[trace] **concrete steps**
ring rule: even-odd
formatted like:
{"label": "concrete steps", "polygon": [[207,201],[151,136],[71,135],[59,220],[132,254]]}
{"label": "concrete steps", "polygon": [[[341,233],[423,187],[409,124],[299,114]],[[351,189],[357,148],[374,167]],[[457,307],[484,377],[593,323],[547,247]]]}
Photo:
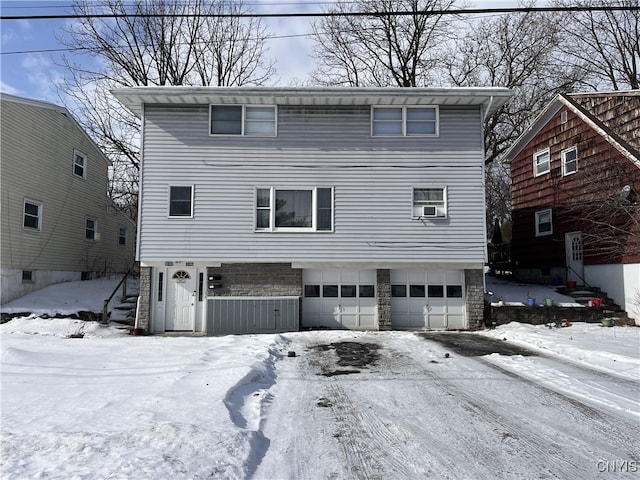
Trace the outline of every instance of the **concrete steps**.
{"label": "concrete steps", "polygon": [[625,311],[610,298],[608,297],[607,293],[602,291],[599,287],[594,287],[582,285],[572,289],[565,286],[556,289],[560,294],[571,296],[578,303],[586,307],[595,308],[601,310],[603,318],[613,318],[618,319],[622,324],[630,320]]}

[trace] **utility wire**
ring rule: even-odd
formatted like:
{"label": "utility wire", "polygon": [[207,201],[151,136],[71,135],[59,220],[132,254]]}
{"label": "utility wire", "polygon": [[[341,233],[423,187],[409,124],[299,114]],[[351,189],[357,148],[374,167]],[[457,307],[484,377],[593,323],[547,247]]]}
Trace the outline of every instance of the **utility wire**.
{"label": "utility wire", "polygon": [[300,12],[278,13],[254,13],[250,12],[236,13],[195,13],[191,14],[185,13],[174,14],[170,13],[128,13],[116,14],[112,13],[104,14],[97,13],[91,14],[66,14],[44,15],[0,15],[0,20],[41,20],[64,19],[111,18],[150,18],[159,17],[172,18],[195,17],[230,18],[283,18],[338,17],[346,16],[359,17],[404,16],[426,15],[430,16],[439,15],[469,15],[507,13],[579,12],[584,11],[594,12],[633,11],[640,11],[640,6],[570,6],[568,7],[524,7],[465,9],[456,9],[412,11],[348,12]]}

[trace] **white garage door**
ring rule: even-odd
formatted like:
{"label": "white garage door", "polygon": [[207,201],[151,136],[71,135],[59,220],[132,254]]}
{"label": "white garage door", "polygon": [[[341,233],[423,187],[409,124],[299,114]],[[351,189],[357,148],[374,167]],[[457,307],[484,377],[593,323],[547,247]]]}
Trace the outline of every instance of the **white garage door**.
{"label": "white garage door", "polygon": [[301,322],[302,327],[313,328],[317,327],[359,329],[377,329],[377,314],[375,286],[376,282],[376,270],[364,270],[360,271],[346,270],[322,270],[308,269],[303,271],[303,306]]}
{"label": "white garage door", "polygon": [[405,270],[391,270],[391,287],[392,293],[391,308],[392,328],[416,330],[423,329],[461,329],[466,328],[464,288],[464,271],[427,271]]}

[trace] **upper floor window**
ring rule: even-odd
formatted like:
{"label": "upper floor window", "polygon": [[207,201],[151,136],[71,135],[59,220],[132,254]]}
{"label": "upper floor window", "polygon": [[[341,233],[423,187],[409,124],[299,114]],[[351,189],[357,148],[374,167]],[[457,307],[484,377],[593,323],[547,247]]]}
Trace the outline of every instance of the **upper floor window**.
{"label": "upper floor window", "polygon": [[170,186],[169,191],[169,217],[193,217],[193,186]]}
{"label": "upper floor window", "polygon": [[577,148],[575,146],[562,151],[562,168],[563,176],[569,175],[577,172],[578,170]]}
{"label": "upper floor window", "polygon": [[39,231],[41,230],[42,213],[42,204],[31,200],[26,199],[24,200],[23,219],[23,227],[27,229]]}
{"label": "upper floor window", "polygon": [[87,156],[78,151],[74,149],[74,158],[73,171],[75,175],[86,179],[87,165]]}
{"label": "upper floor window", "polygon": [[128,231],[127,227],[123,226],[119,226],[118,229],[118,245],[122,246],[126,246],[127,245],[128,237]]}
{"label": "upper floor window", "polygon": [[538,176],[550,172],[550,153],[548,149],[542,151],[536,152],[533,157],[533,162],[534,176]]}
{"label": "upper floor window", "polygon": [[273,187],[256,189],[256,229],[272,231],[331,231],[333,227],[333,188],[278,188]]}
{"label": "upper floor window", "polygon": [[405,107],[372,107],[372,136],[437,136],[439,131],[438,120],[438,106],[422,107]]}
{"label": "upper floor window", "polygon": [[210,105],[210,134],[215,135],[234,135],[257,136],[276,136],[276,106],[222,105]]}
{"label": "upper floor window", "polygon": [[545,210],[537,211],[535,214],[535,228],[536,236],[540,236],[549,235],[553,233],[552,222],[552,209],[547,209]]}
{"label": "upper floor window", "polygon": [[412,216],[414,219],[425,218],[444,218],[447,216],[446,201],[446,187],[430,187],[426,188],[413,188],[413,211]]}
{"label": "upper floor window", "polygon": [[97,225],[97,219],[88,217],[85,220],[85,240],[96,241],[98,240]]}

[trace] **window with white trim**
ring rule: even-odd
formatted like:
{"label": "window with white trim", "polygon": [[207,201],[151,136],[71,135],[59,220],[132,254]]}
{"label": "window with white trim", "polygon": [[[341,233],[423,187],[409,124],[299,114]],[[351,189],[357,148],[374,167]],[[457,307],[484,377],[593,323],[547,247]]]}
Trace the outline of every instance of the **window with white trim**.
{"label": "window with white trim", "polygon": [[78,151],[74,149],[74,158],[73,171],[74,175],[82,178],[86,178],[87,170],[87,156]]}
{"label": "window with white trim", "polygon": [[552,222],[552,209],[547,209],[535,212],[535,230],[536,236],[541,236],[550,235],[553,233]]}
{"label": "window with white trim", "polygon": [[537,152],[533,156],[533,164],[534,176],[539,176],[546,173],[550,172],[550,153],[549,149]]}
{"label": "window with white trim", "polygon": [[169,217],[193,217],[193,186],[169,186]]}
{"label": "window with white trim", "polygon": [[416,219],[431,218],[446,218],[447,214],[446,196],[446,187],[413,187],[413,201],[412,218]]}
{"label": "window with white trim", "polygon": [[41,231],[42,215],[42,205],[41,203],[26,199],[24,199],[23,218],[23,228],[36,231]]}
{"label": "window with white trim", "polygon": [[97,222],[96,218],[86,217],[85,222],[85,239],[91,241],[97,241],[98,239]]}
{"label": "window with white trim", "polygon": [[288,188],[269,187],[269,188],[256,188],[256,217],[255,228],[259,231],[333,231],[333,189],[328,187]]}
{"label": "window with white trim", "polygon": [[262,136],[276,136],[276,106],[223,105],[210,105],[210,135]]}
{"label": "window with white trim", "polygon": [[420,106],[412,107],[404,106],[402,107],[372,107],[372,123],[371,132],[372,136],[438,136],[439,132],[439,127],[438,123],[439,111],[437,106]]}
{"label": "window with white trim", "polygon": [[118,245],[121,246],[126,246],[128,242],[128,228],[125,226],[121,226],[121,224],[118,228]]}
{"label": "window with white trim", "polygon": [[574,146],[562,152],[562,170],[563,176],[571,175],[577,172],[578,170],[577,147]]}

